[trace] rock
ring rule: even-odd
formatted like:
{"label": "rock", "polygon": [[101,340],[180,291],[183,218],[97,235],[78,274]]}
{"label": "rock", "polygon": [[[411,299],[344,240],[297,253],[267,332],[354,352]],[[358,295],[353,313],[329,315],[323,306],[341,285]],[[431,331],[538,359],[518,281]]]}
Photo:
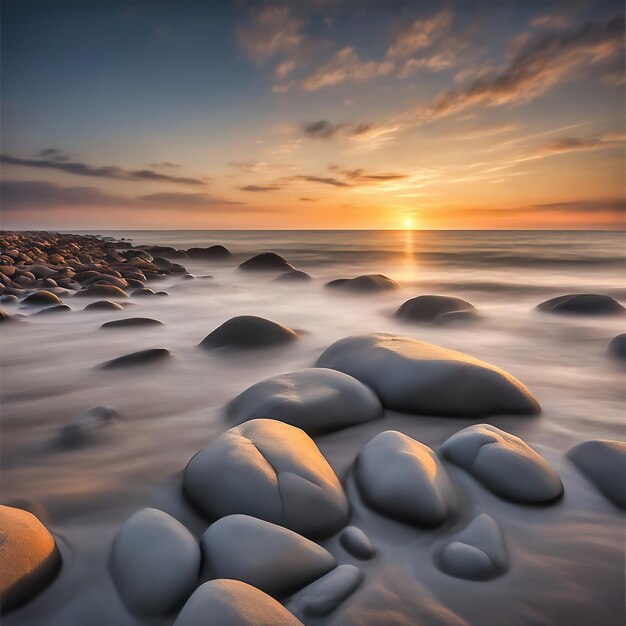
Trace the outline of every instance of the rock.
{"label": "rock", "polygon": [[186,495],[204,514],[213,519],[236,513],[246,514],[283,526],[308,537],[329,535],[341,529],[347,520],[348,505],[341,485],[334,472],[309,436],[299,429],[275,420],[257,419],[232,428],[219,436],[191,459],[185,471],[183,484]]}
{"label": "rock", "polygon": [[356,558],[363,560],[367,560],[373,558],[376,553],[375,549],[369,538],[361,529],[354,526],[347,526],[341,533],[339,537],[340,542],[346,551]]}
{"label": "rock", "polygon": [[7,322],[11,320],[11,316],[4,311],[5,310],[0,310],[0,322]]}
{"label": "rock", "polygon": [[133,289],[131,296],[140,296],[142,297],[147,296],[152,296],[156,295],[154,291],[154,290],[151,289],[146,287],[143,287],[139,288]]}
{"label": "rock", "polygon": [[487,424],[477,424],[464,429],[454,434],[441,445],[440,452],[444,458],[469,472],[487,488],[497,495],[513,501],[534,504],[551,502],[563,494],[563,485],[558,475],[548,462],[518,437]]}
{"label": "rock", "polygon": [[482,514],[474,518],[471,522],[455,539],[444,546],[439,555],[439,563],[442,570],[446,573],[454,577],[472,580],[487,580],[503,574],[508,568],[508,560],[506,547],[503,535],[497,523],[488,514]]}
{"label": "rock", "polygon": [[531,414],[540,412],[540,406],[527,388],[510,374],[494,366],[465,354],[427,343],[383,333],[374,333],[367,335],[353,336],[335,342],[318,359],[317,365],[345,372],[372,388],[386,408],[414,414],[465,417],[480,417],[497,414]]}
{"label": "rock", "polygon": [[272,377],[253,385],[233,400],[227,407],[227,416],[237,424],[256,418],[272,418],[300,428],[310,435],[314,435],[356,425],[372,420],[381,415],[382,408],[376,395],[367,387],[355,379],[341,372],[322,368],[310,368]]}
{"label": "rock", "polygon": [[626,333],[623,333],[613,338],[609,344],[608,349],[609,354],[613,357],[622,360],[626,360]]}
{"label": "rock", "polygon": [[228,348],[243,349],[272,347],[296,340],[298,336],[296,332],[280,324],[264,318],[246,315],[231,318],[205,337],[199,345],[205,349]]}
{"label": "rock", "polygon": [[274,253],[269,252],[265,253],[259,254],[247,260],[240,265],[238,269],[248,271],[278,271],[287,272],[295,269],[292,265],[287,262],[284,258]]}
{"label": "rock", "polygon": [[46,587],[55,576],[60,566],[60,556],[52,535],[35,516],[24,510],[8,506],[0,505],[0,561],[3,565],[0,569],[0,596],[2,600],[2,612],[6,613],[31,599]]}
{"label": "rock", "polygon": [[155,616],[166,615],[184,602],[197,584],[201,556],[198,544],[189,531],[177,520],[160,510],[146,508],[135,513],[123,524],[114,540],[110,561],[111,573],[118,592],[126,605],[133,612],[142,616]]}
{"label": "rock", "polygon": [[336,288],[351,292],[362,293],[369,293],[386,291],[399,288],[399,284],[384,275],[378,274],[365,275],[350,279],[337,279],[329,282],[325,286],[329,288]]}
{"label": "rock", "polygon": [[605,496],[621,509],[626,510],[626,443],[620,441],[604,440],[590,440],[577,445],[568,452],[568,456],[579,469]]}
{"label": "rock", "polygon": [[118,415],[116,411],[110,407],[102,406],[96,406],[75,418],[68,424],[61,429],[59,433],[59,441],[63,447],[72,448],[89,443],[97,432],[112,422]]}
{"label": "rock", "polygon": [[444,522],[450,515],[456,504],[454,490],[445,469],[431,449],[417,441],[399,432],[390,430],[379,434],[372,439],[361,449],[356,458],[354,466],[354,477],[359,490],[367,504],[383,515],[421,526],[434,527]]}
{"label": "rock", "polygon": [[130,366],[149,364],[162,361],[171,357],[170,351],[165,348],[154,348],[139,351],[118,357],[102,364],[102,368],[107,369],[111,369]]}
{"label": "rock", "polygon": [[191,596],[174,622],[174,626],[303,626],[303,624],[278,602],[267,594],[245,583],[234,580],[217,579],[204,583]]}
{"label": "rock", "polygon": [[87,288],[84,288],[75,293],[74,297],[86,297],[97,298],[101,297],[108,298],[128,298],[127,294],[121,289],[113,285],[103,284],[99,284],[97,285],[93,285]]}
{"label": "rock", "polygon": [[231,257],[230,251],[225,247],[221,245],[215,245],[205,248],[189,248],[186,253],[188,258],[206,260],[223,260]]}
{"label": "rock", "polygon": [[551,299],[541,303],[536,308],[542,311],[560,314],[600,316],[607,315],[616,315],[623,314],[626,310],[623,306],[610,296],[599,294],[570,294]]}
{"label": "rock", "polygon": [[398,308],[395,314],[396,317],[408,321],[433,323],[439,320],[440,316],[447,314],[458,312],[474,312],[475,308],[472,304],[462,299],[457,297],[433,295],[422,295],[408,300]]}
{"label": "rock", "polygon": [[3,294],[0,298],[0,302],[6,304],[13,304],[18,302],[19,300],[17,296],[12,294]]}
{"label": "rock", "polygon": [[124,307],[121,304],[107,300],[101,300],[88,304],[83,310],[123,310]]}
{"label": "rock", "polygon": [[293,613],[316,617],[325,617],[338,608],[361,584],[364,578],[363,573],[359,568],[353,565],[344,564],[337,567],[327,574],[304,589],[288,604],[289,608]]}
{"label": "rock", "polygon": [[464,324],[477,321],[480,319],[480,315],[475,311],[454,311],[443,313],[434,320],[434,324],[441,326],[457,324]]}
{"label": "rock", "polygon": [[310,281],[312,280],[311,276],[307,273],[302,271],[296,270],[292,270],[278,276],[275,280],[277,282],[295,282]]}
{"label": "rock", "polygon": [[29,305],[39,305],[60,304],[61,302],[60,298],[53,293],[47,290],[40,290],[29,295],[22,300],[22,304]]}
{"label": "rock", "polygon": [[328,572],[336,566],[335,558],[322,547],[292,531],[269,522],[245,515],[229,515],[213,523],[205,532],[201,541],[203,560],[213,578],[225,578],[243,581],[274,597],[280,598],[288,596]]}
{"label": "rock", "polygon": [[110,321],[102,324],[101,328],[126,328],[130,327],[134,328],[138,327],[153,326],[163,325],[163,323],[156,319],[141,317],[136,317],[132,318],[128,318]]}
{"label": "rock", "polygon": [[34,313],[33,315],[52,314],[66,312],[71,312],[71,308],[67,305],[63,304],[60,304],[49,307],[47,307]]}
{"label": "rock", "polygon": [[163,254],[164,258],[170,259],[173,260],[183,260],[188,258],[188,256],[186,252],[182,250],[176,250],[172,252],[167,252]]}

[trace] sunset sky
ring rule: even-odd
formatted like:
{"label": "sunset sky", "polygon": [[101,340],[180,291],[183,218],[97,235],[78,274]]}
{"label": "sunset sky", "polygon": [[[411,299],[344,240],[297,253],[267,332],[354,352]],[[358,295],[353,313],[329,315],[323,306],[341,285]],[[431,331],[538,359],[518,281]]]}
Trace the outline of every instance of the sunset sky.
{"label": "sunset sky", "polygon": [[410,1],[302,0],[290,2],[211,2],[2,0],[2,227],[63,229],[260,228],[624,228],[624,17],[622,1]]}

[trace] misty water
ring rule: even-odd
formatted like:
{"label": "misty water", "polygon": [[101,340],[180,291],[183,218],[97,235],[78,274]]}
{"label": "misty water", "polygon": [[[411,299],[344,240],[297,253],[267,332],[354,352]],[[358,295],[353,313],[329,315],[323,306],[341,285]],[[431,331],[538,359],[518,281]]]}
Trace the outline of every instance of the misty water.
{"label": "misty water", "polygon": [[[227,262],[182,261],[196,279],[169,278],[149,285],[168,292],[168,298],[132,298],[125,311],[82,311],[89,300],[65,298],[73,313],[31,317],[2,329],[2,501],[27,500],[59,539],[64,563],[59,577],[34,601],[6,617],[5,624],[171,624],[175,616],[161,620],[140,620],[127,613],[111,582],[107,564],[111,541],[122,522],[146,505],[168,511],[199,536],[208,524],[187,505],[181,492],[181,474],[191,456],[229,426],[222,412],[225,403],[252,384],[269,376],[311,366],[331,342],[352,334],[382,330],[462,351],[505,369],[526,384],[544,408],[539,417],[499,416],[486,421],[523,438],[554,465],[565,484],[565,500],[552,508],[526,507],[500,501],[455,467],[449,471],[468,500],[464,517],[453,524],[461,527],[476,513],[486,511],[499,521],[509,541],[513,567],[505,577],[489,583],[471,583],[444,576],[432,563],[431,548],[452,530],[418,531],[375,515],[358,501],[348,468],[361,446],[381,430],[396,428],[436,449],[449,435],[477,421],[442,417],[419,417],[387,412],[383,419],[315,439],[346,487],[353,506],[352,522],[365,529],[381,551],[382,558],[366,566],[367,591],[356,595],[332,624],[360,624],[383,606],[396,605],[426,624],[562,624],[617,623],[623,604],[623,522],[621,514],[563,456],[576,442],[598,438],[623,440],[626,433],[624,368],[607,356],[607,344],[625,329],[623,318],[554,316],[534,310],[537,304],[551,297],[574,292],[605,293],[626,304],[625,235],[611,232],[227,231],[100,232],[135,244],[168,245],[183,249],[220,243],[235,255]],[[258,314],[302,332],[298,342],[276,349],[235,353],[202,351],[197,345],[210,332],[232,316]],[[482,318],[477,324],[445,327],[402,323],[391,315],[407,298],[428,293],[461,296],[476,306]],[[309,282],[276,283],[272,275],[236,271],[238,263],[261,251],[274,251],[314,278]],[[62,427],[94,405],[112,406],[121,416],[81,445],[70,446],[58,436]],[[371,295],[347,294],[323,288],[330,279],[380,272],[401,283],[398,290]],[[115,357],[152,346],[168,348],[175,356],[167,363],[127,370],[103,371],[97,365]],[[103,322],[133,316],[154,317],[165,326],[109,330],[99,329]],[[342,562],[351,562],[332,539],[322,543]],[[2,305],[10,313],[31,313],[18,305]],[[497,590],[497,606],[486,612]]]}

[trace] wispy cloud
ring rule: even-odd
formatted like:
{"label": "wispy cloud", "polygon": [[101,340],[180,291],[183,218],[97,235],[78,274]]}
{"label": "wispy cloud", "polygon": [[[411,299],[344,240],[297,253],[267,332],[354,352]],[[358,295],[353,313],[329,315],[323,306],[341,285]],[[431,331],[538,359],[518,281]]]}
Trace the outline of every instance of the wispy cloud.
{"label": "wispy cloud", "polygon": [[364,122],[358,123],[338,123],[334,124],[326,120],[322,119],[317,121],[304,124],[302,129],[304,134],[308,137],[316,139],[331,139],[340,136],[354,137],[365,134],[372,130],[373,124]]}
{"label": "wispy cloud", "polygon": [[544,146],[538,151],[537,156],[549,156],[563,153],[596,150],[617,146],[624,143],[625,138],[624,134],[607,134],[582,137],[574,137],[576,136],[558,138]]}
{"label": "wispy cloud", "polygon": [[416,19],[407,26],[401,29],[387,51],[387,56],[391,58],[406,58],[412,55],[416,52],[430,47],[445,34],[448,32],[454,16],[450,9],[446,9],[438,13],[427,18]]}
{"label": "wispy cloud", "polygon": [[240,190],[250,192],[263,192],[276,191],[282,189],[282,186],[277,184],[263,185],[257,185],[251,184],[241,187],[240,186]]}

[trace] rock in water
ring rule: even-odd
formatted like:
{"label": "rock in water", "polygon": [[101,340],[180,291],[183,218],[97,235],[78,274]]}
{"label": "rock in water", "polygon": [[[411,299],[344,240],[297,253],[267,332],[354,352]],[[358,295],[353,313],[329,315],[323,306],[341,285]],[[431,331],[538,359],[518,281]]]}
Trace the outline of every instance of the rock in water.
{"label": "rock in water", "polygon": [[131,611],[142,616],[157,616],[164,615],[175,609],[185,601],[196,585],[199,573],[201,555],[199,546],[189,531],[174,518],[160,510],[146,508],[134,514],[123,524],[113,543],[110,563],[112,576],[120,596]]}
{"label": "rock in water", "polygon": [[623,314],[626,310],[622,305],[610,296],[599,294],[570,294],[551,299],[541,303],[536,308],[542,311],[560,314],[598,316]]}
{"label": "rock in water", "polygon": [[335,558],[322,547],[292,531],[277,525],[245,515],[229,515],[213,523],[205,532],[201,540],[203,558],[212,577],[240,580],[252,585],[274,597],[285,597],[324,575],[336,566]]}
{"label": "rock in water", "polygon": [[623,333],[613,338],[609,344],[608,348],[609,354],[615,358],[622,360],[626,360],[626,333]]}
{"label": "rock in water", "polygon": [[307,273],[302,271],[296,270],[291,270],[279,276],[274,280],[277,282],[295,282],[310,281],[312,280],[311,276]]}
{"label": "rock in water", "polygon": [[474,519],[454,540],[444,546],[440,553],[439,558],[441,569],[449,575],[470,580],[487,580],[500,575],[508,569],[508,560],[505,542],[501,530],[495,521],[488,514],[481,514]]}
{"label": "rock in water", "polygon": [[173,626],[304,626],[301,622],[272,597],[245,583],[236,580],[216,579],[203,584],[195,591],[184,606]]}
{"label": "rock in water", "polygon": [[414,414],[465,417],[481,417],[497,414],[531,414],[540,412],[540,406],[527,388],[512,375],[494,366],[462,353],[424,342],[382,333],[374,333],[369,335],[353,336],[335,342],[318,359],[317,366],[335,369],[350,375],[372,388],[386,408]]}
{"label": "rock in water", "polygon": [[438,322],[440,317],[445,314],[464,312],[470,312],[475,313],[475,307],[467,301],[457,297],[434,295],[423,295],[408,300],[397,309],[394,316],[408,321],[423,322],[427,322],[431,323]]}
{"label": "rock in water", "polygon": [[548,462],[518,437],[487,424],[478,424],[464,429],[454,434],[442,444],[440,451],[444,458],[468,471],[493,493],[510,500],[524,503],[537,504],[551,502],[563,494],[563,485],[558,475]]}
{"label": "rock in water", "polygon": [[132,328],[163,325],[163,323],[156,319],[140,317],[133,318],[128,318],[110,321],[102,324],[101,328],[109,329],[122,328]]}
{"label": "rock in water", "polygon": [[224,260],[231,257],[230,251],[225,247],[221,245],[215,245],[205,248],[189,248],[186,253],[188,258],[204,260]]}
{"label": "rock in water", "polygon": [[60,298],[52,292],[45,290],[41,290],[31,294],[22,300],[22,304],[31,305],[39,305],[60,304],[61,302]]}
{"label": "rock in water", "polygon": [[602,440],[590,440],[577,445],[569,451],[568,456],[574,463],[605,496],[621,509],[626,510],[626,443],[620,441]]}
{"label": "rock in water", "polygon": [[24,510],[8,506],[0,505],[0,587],[1,607],[2,613],[6,613],[31,599],[48,585],[60,567],[60,556],[52,535],[35,516]]}
{"label": "rock in water", "polygon": [[364,499],[370,506],[383,515],[418,525],[432,527],[443,523],[449,516],[455,505],[456,500],[453,488],[446,471],[432,450],[419,442],[397,431],[385,431],[372,439],[360,450],[355,461],[354,470],[355,480]]}
{"label": "rock in water", "polygon": [[99,284],[97,285],[93,285],[87,288],[84,288],[77,292],[74,297],[87,297],[122,298],[128,298],[127,294],[121,289],[113,285],[105,284]]}
{"label": "rock in water", "polygon": [[112,369],[131,366],[150,364],[162,361],[171,357],[170,351],[165,348],[153,348],[139,351],[118,357],[102,364],[102,368],[107,369]]}
{"label": "rock in water", "polygon": [[370,275],[365,275],[349,279],[336,279],[326,284],[326,287],[339,289],[356,293],[372,293],[392,290],[399,288],[399,285],[393,280],[381,274],[374,274]]}
{"label": "rock in water", "polygon": [[0,322],[6,322],[11,321],[11,316],[3,310],[0,310]]}
{"label": "rock in water", "polygon": [[67,312],[71,312],[71,308],[67,305],[63,304],[59,304],[53,306],[47,307],[34,313],[34,315],[45,315],[59,313]]}
{"label": "rock in water", "polygon": [[272,347],[296,340],[298,336],[295,331],[270,320],[255,316],[239,316],[230,319],[213,331],[203,339],[199,346],[207,349],[226,348],[243,349]]}
{"label": "rock in water", "polygon": [[82,310],[123,310],[124,307],[118,303],[107,300],[101,300],[89,304]]}
{"label": "rock in water", "polygon": [[375,549],[369,538],[361,529],[354,526],[347,526],[341,533],[339,538],[341,544],[345,550],[355,557],[362,560],[367,560],[373,558],[376,553]]}
{"label": "rock in water", "polygon": [[248,271],[278,271],[287,272],[295,269],[292,265],[287,262],[284,258],[274,253],[269,252],[265,253],[259,254],[247,260],[240,265],[238,269]]}
{"label": "rock in water", "polygon": [[59,439],[62,446],[70,448],[86,444],[95,439],[100,430],[113,422],[119,415],[113,408],[104,406],[96,406],[75,418],[68,424],[59,430]]}
{"label": "rock in water", "polygon": [[285,527],[306,536],[325,536],[335,533],[345,525],[348,512],[348,504],[341,485],[334,472],[309,436],[299,429],[275,420],[257,419],[233,428],[220,435],[191,459],[184,473],[184,490],[193,503],[212,520],[236,513],[247,514]]}
{"label": "rock in water", "polygon": [[359,381],[341,372],[323,368],[309,368],[269,378],[254,385],[235,398],[227,407],[227,416],[238,424],[256,418],[272,418],[300,428],[310,435],[314,435],[352,426],[372,420],[381,415],[382,408],[376,395]]}

